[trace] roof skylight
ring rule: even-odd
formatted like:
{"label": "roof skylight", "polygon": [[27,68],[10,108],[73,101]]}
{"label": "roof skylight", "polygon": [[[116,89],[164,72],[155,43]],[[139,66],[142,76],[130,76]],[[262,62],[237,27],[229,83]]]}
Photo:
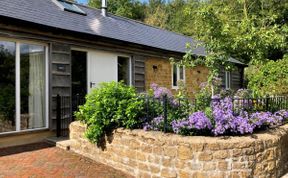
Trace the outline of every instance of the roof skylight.
{"label": "roof skylight", "polygon": [[84,15],[88,15],[76,5],[71,2],[63,0],[58,0],[56,1],[60,4],[58,5],[61,5],[63,10],[79,14]]}

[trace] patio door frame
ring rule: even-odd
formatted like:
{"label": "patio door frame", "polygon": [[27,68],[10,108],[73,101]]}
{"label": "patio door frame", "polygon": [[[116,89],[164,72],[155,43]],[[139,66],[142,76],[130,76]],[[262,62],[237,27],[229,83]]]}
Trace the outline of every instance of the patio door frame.
{"label": "patio door frame", "polygon": [[[16,107],[15,116],[15,131],[12,131],[0,133],[0,135],[10,134],[11,133],[26,132],[40,130],[48,129],[49,127],[49,49],[48,44],[26,40],[11,38],[0,37],[0,41],[14,42],[16,46],[15,57],[15,109]],[[21,65],[20,52],[20,44],[36,45],[40,45],[44,47],[45,51],[45,106],[45,127],[32,129],[21,130],[21,73],[20,75],[21,68],[20,63]]]}

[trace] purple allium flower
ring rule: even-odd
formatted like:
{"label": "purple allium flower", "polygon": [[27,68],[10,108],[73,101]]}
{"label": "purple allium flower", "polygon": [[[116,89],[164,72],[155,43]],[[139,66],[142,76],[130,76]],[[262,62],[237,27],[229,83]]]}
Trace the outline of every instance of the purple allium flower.
{"label": "purple allium flower", "polygon": [[160,99],[165,95],[167,95],[168,98],[172,98],[173,97],[172,92],[168,89],[164,87],[160,87],[156,84],[154,83],[152,84],[151,85],[151,89],[153,90],[153,94],[156,99]]}
{"label": "purple allium flower", "polygon": [[158,99],[164,96],[165,95],[167,95],[168,98],[171,98],[172,96],[172,95],[171,91],[164,87],[158,87],[154,92],[154,97]]}
{"label": "purple allium flower", "polygon": [[158,88],[158,84],[154,83],[152,83],[150,87],[151,87],[152,90],[156,90]]}

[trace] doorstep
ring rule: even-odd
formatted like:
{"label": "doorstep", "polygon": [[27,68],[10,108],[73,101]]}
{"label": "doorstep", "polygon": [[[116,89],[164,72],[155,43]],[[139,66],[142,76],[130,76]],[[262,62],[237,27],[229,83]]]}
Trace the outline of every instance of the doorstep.
{"label": "doorstep", "polygon": [[47,130],[36,131],[23,133],[19,134],[15,134],[4,136],[2,135],[0,138],[0,148],[16,146],[23,145],[40,142],[43,142],[46,138],[51,137],[55,135],[55,132],[51,131],[47,129]]}
{"label": "doorstep", "polygon": [[47,138],[46,137],[45,142],[46,142],[50,144],[58,147],[65,150],[70,150],[70,144],[71,140],[70,142],[69,137],[60,137],[52,136]]}

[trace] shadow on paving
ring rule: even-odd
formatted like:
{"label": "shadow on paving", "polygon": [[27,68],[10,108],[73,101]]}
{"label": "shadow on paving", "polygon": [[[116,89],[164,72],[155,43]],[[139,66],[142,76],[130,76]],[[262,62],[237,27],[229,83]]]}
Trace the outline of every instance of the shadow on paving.
{"label": "shadow on paving", "polygon": [[24,152],[28,152],[32,151],[39,150],[51,147],[55,147],[53,145],[43,142],[39,142],[41,143],[34,143],[25,145],[15,146],[8,147],[2,148],[0,148],[0,156],[7,156],[15,154],[23,153]]}

